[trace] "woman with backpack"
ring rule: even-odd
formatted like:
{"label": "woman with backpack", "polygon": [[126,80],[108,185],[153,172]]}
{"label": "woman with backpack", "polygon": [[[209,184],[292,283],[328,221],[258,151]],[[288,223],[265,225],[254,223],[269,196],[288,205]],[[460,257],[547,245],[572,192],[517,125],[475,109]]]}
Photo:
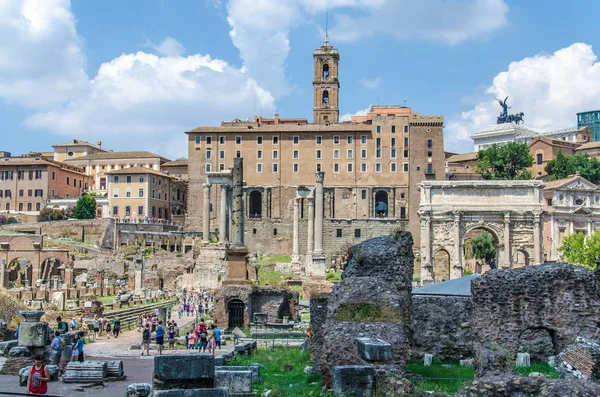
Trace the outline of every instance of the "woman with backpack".
{"label": "woman with backpack", "polygon": [[147,323],[142,334],[142,346],[143,344],[142,356],[144,355],[144,351],[146,352],[147,356],[151,355],[149,354],[151,339],[150,325],[148,324]]}

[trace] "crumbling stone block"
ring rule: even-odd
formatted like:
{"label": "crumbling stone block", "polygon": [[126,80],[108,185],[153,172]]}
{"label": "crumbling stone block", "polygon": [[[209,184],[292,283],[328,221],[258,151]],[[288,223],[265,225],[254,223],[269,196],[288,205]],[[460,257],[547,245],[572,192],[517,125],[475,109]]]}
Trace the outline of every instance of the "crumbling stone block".
{"label": "crumbling stone block", "polygon": [[358,338],[356,339],[358,346],[358,352],[362,358],[366,360],[371,362],[375,361],[380,362],[385,362],[391,360],[392,356],[392,349],[391,345],[387,342],[383,340],[374,338]]}
{"label": "crumbling stone block", "polygon": [[9,357],[28,357],[32,356],[30,351],[27,347],[23,346],[16,346],[12,348],[11,348],[9,352]]}
{"label": "crumbling stone block", "polygon": [[10,341],[0,342],[0,356],[7,357],[9,353],[10,350],[18,345],[18,341],[16,339]]}
{"label": "crumbling stone block", "polygon": [[252,383],[258,383],[261,381],[260,372],[260,365],[252,365],[246,366],[215,366],[215,371],[252,371]]}
{"label": "crumbling stone block", "polygon": [[223,387],[228,389],[230,394],[246,394],[252,392],[252,381],[253,377],[252,370],[239,371],[233,370],[219,370],[215,372],[215,387]]}
{"label": "crumbling stone block", "polygon": [[152,385],[145,383],[136,383],[128,385],[126,393],[126,397],[150,397],[152,394]]}
{"label": "crumbling stone block", "polygon": [[334,396],[339,397],[351,396],[358,397],[369,397],[373,396],[375,385],[375,369],[371,366],[334,366],[332,369],[332,381]]}
{"label": "crumbling stone block", "polygon": [[155,391],[160,390],[195,389],[213,388],[215,375],[214,364],[214,357],[210,354],[199,354],[197,355],[158,355],[154,357],[154,362],[153,387]]}

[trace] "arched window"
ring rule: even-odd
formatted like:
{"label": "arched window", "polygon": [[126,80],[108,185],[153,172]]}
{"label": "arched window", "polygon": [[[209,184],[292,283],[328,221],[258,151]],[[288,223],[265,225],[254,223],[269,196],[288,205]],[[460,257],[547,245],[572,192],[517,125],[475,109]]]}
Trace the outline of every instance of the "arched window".
{"label": "arched window", "polygon": [[250,193],[249,200],[250,201],[249,208],[249,218],[262,218],[262,194],[258,191],[255,190]]}
{"label": "arched window", "polygon": [[329,94],[327,90],[325,90],[324,92],[323,90],[323,95],[322,100],[323,106],[327,106],[329,102]]}
{"label": "arched window", "polygon": [[537,164],[540,165],[543,163],[543,154],[540,153],[536,155],[537,160]]}
{"label": "arched window", "polygon": [[383,191],[380,191],[376,193],[375,198],[376,205],[375,206],[375,216],[378,217],[388,217],[388,196],[387,192]]}
{"label": "arched window", "polygon": [[323,67],[323,79],[327,79],[329,76],[329,68],[328,64],[324,64]]}

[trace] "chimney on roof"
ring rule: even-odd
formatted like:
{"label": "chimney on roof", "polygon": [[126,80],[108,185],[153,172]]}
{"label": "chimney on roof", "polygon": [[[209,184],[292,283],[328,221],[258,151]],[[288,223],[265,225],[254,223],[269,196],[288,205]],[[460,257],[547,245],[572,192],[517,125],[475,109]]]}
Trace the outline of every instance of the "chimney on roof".
{"label": "chimney on roof", "polygon": [[102,143],[103,142],[99,141],[97,142],[97,146],[101,148]]}
{"label": "chimney on roof", "polygon": [[277,124],[275,125],[279,124],[279,114],[275,113],[277,114],[274,114],[274,124]]}

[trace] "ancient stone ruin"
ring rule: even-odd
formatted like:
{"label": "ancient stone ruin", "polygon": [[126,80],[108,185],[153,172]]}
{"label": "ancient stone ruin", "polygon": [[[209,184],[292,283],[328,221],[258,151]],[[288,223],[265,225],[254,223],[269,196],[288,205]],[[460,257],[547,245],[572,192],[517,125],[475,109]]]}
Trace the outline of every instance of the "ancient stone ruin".
{"label": "ancient stone ruin", "polygon": [[[347,376],[355,370],[341,368],[347,366],[366,366],[370,368],[378,363],[379,359],[371,360],[359,351],[359,338],[378,339],[390,347],[390,353],[382,361],[392,370],[402,373],[410,354],[410,342],[412,333],[411,318],[411,284],[413,272],[412,236],[405,232],[400,232],[392,236],[382,237],[369,240],[353,247],[351,258],[344,272],[342,281],[336,284],[327,300],[327,312],[322,331],[318,331],[322,345],[315,350],[320,352],[320,366],[323,376],[324,387],[331,387],[334,382],[340,384],[336,377]],[[363,379],[368,385],[372,369],[355,369],[361,376],[350,375],[356,379]],[[368,345],[379,345],[379,341],[370,341]]]}

